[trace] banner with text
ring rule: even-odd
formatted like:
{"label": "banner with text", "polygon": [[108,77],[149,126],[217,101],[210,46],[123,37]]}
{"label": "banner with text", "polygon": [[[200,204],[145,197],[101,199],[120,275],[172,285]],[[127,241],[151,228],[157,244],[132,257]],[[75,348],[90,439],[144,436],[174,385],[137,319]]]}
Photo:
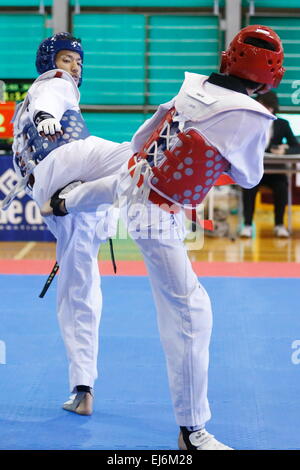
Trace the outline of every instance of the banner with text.
{"label": "banner with text", "polygon": [[[0,211],[0,241],[54,241],[55,239],[43,221],[36,203],[28,196],[23,192],[19,194],[6,211]],[[4,199],[11,189],[17,183],[17,176],[13,169],[12,160],[12,155],[0,155],[0,199]]]}

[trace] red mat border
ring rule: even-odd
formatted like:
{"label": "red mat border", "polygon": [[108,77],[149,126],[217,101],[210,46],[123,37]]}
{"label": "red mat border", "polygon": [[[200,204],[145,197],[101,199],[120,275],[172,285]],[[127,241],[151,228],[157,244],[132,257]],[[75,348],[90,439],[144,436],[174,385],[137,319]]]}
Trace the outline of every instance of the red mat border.
{"label": "red mat border", "polygon": [[[194,269],[197,275],[201,277],[248,277],[263,278],[267,277],[272,278],[300,278],[300,263],[286,262],[242,262],[238,263],[234,262],[193,262]],[[40,275],[49,274],[54,264],[54,260],[30,260],[28,259],[22,260],[0,259],[0,274],[18,274],[22,275],[29,274],[35,274]],[[147,271],[143,261],[117,261],[117,275],[122,276],[147,276]],[[111,261],[108,260],[99,262],[100,271],[102,275],[114,275]]]}

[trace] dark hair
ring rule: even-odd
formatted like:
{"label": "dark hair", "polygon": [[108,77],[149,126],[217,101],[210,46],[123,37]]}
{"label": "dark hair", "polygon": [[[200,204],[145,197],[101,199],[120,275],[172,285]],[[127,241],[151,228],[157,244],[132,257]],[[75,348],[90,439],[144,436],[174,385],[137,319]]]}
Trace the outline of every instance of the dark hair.
{"label": "dark hair", "polygon": [[277,95],[272,91],[270,91],[264,94],[256,96],[256,100],[266,107],[271,108],[273,108],[273,113],[275,114],[279,112],[279,101]]}

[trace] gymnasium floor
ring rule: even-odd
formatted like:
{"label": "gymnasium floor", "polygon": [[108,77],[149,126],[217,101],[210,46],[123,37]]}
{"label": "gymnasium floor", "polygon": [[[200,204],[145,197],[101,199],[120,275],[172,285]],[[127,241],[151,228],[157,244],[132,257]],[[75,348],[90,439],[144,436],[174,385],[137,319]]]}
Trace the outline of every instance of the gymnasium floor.
{"label": "gymnasium floor", "polygon": [[[104,306],[100,334],[99,378],[97,382],[95,400],[95,413],[90,417],[82,417],[63,411],[61,405],[68,395],[66,358],[55,315],[55,281],[43,300],[37,296],[55,259],[54,244],[0,243],[1,308],[0,355],[1,386],[0,391],[0,449],[83,449],[156,450],[177,448],[177,427],[174,421],[167,382],[164,359],[158,337],[155,315],[148,279],[140,256],[130,241],[115,242],[119,274],[113,276],[107,246],[101,250],[100,269],[103,275]],[[202,251],[189,253],[197,273],[211,296],[214,313],[214,326],[211,347],[209,394],[212,411],[212,419],[206,428],[225,443],[237,449],[300,449],[299,428],[300,404],[300,319],[299,315],[300,293],[299,289],[300,265],[300,221],[296,213],[293,219],[294,231],[291,239],[281,240],[272,238],[271,213],[261,213],[256,221],[256,236],[253,240],[206,239]]]}

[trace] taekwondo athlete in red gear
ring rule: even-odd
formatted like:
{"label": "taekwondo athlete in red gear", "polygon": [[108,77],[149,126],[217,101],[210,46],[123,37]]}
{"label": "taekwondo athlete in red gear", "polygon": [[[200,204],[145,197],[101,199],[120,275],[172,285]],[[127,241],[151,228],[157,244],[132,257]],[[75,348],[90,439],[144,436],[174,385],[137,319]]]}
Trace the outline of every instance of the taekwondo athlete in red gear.
{"label": "taekwondo athlete in red gear", "polygon": [[[280,38],[272,29],[262,25],[254,25],[241,29],[222,56],[221,74],[214,73],[210,76],[187,73],[178,95],[169,102],[160,106],[154,116],[143,124],[133,137],[131,144],[133,155],[123,167],[118,180],[110,177],[82,184],[64,195],[56,194],[42,209],[45,215],[55,211],[58,216],[93,210],[102,202],[112,202],[126,194],[128,198],[134,182],[141,189],[140,196],[143,201],[146,193],[149,200],[174,204],[178,207],[194,207],[199,204],[223,171],[244,188],[255,186],[263,175],[263,157],[269,129],[274,116],[248,95],[255,93],[263,93],[279,85],[284,73],[282,44]],[[205,450],[229,448],[218,441],[205,430],[205,424],[211,417],[207,396],[207,386],[209,347],[212,322],[210,300],[193,271],[182,240],[137,240],[147,265],[157,310],[160,334],[167,361],[169,382],[177,423],[180,427],[179,448]],[[171,129],[177,126],[177,137],[173,132],[167,148],[161,142],[165,120]],[[191,141],[186,155],[180,151],[187,141]],[[197,170],[199,179],[194,179]],[[169,175],[163,179],[164,171]],[[148,202],[147,209],[153,204]]]}

